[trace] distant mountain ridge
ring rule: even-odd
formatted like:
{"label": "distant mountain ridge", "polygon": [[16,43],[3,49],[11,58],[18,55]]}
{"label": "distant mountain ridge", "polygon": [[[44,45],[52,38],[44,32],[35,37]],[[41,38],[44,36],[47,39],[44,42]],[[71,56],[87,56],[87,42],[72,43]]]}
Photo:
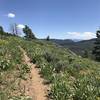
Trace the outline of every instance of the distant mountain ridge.
{"label": "distant mountain ridge", "polygon": [[68,39],[63,40],[59,39],[50,39],[50,41],[54,42],[59,45],[65,47],[69,48],[71,50],[77,54],[79,55],[83,55],[83,54],[86,49],[89,53],[90,52],[92,51],[94,46],[95,38],[94,39],[86,40],[81,40],[77,42],[78,41],[74,40],[76,41]]}
{"label": "distant mountain ridge", "polygon": [[69,44],[73,44],[75,42],[73,40],[67,39],[64,40],[60,39],[50,39],[50,41],[54,42],[62,46]]}

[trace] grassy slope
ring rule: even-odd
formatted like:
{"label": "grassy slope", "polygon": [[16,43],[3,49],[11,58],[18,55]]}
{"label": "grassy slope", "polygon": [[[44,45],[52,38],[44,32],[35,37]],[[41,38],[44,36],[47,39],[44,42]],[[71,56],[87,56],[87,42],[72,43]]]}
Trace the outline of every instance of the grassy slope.
{"label": "grassy slope", "polygon": [[27,73],[29,73],[29,69],[28,66],[22,63],[22,56],[23,56],[21,51],[20,50],[18,46],[19,46],[18,41],[17,43],[17,38],[11,37],[13,38],[0,39],[0,100],[9,100],[7,99],[11,100],[9,99],[14,100],[22,100],[24,97],[24,99],[27,98],[24,94],[24,88],[20,86],[21,84],[21,80],[23,80],[27,79],[28,75]]}
{"label": "grassy slope", "polygon": [[[8,87],[9,93],[7,90],[7,94],[11,96],[14,96],[10,94],[12,90],[13,91],[16,91],[9,88],[11,86],[6,86],[1,84],[4,80],[5,83],[5,73],[8,75],[12,74],[15,78],[19,79],[19,75],[23,69],[17,69],[16,65],[20,66],[24,64],[21,63],[21,53],[19,50],[18,45],[19,45],[24,49],[25,49],[28,55],[31,59],[33,63],[36,63],[41,70],[41,75],[46,79],[46,83],[51,83],[51,90],[48,96],[54,100],[100,100],[100,63],[95,62],[90,60],[79,57],[73,53],[68,49],[61,48],[56,46],[50,42],[38,40],[28,41],[21,38],[15,37],[9,37],[8,39],[4,40],[0,40],[0,59],[4,58],[4,65],[6,64],[5,58],[6,60],[10,60],[9,62],[12,64],[13,64],[14,61],[14,65],[10,65],[9,66],[8,70],[5,71],[1,70],[0,70],[2,74],[0,74],[0,77],[3,77],[0,79],[1,89],[3,85],[4,87],[4,88]],[[12,84],[9,82],[9,79],[6,80],[7,84]],[[11,56],[12,59],[7,59],[9,58],[5,56],[8,55],[6,56]],[[1,92],[6,92],[2,90]],[[0,65],[1,68],[3,66],[1,65]],[[10,55],[10,53],[14,53],[12,54]],[[2,63],[0,60],[0,64]],[[9,68],[12,67],[14,68]],[[17,89],[19,88],[18,86]],[[18,74],[17,72],[18,70]]]}

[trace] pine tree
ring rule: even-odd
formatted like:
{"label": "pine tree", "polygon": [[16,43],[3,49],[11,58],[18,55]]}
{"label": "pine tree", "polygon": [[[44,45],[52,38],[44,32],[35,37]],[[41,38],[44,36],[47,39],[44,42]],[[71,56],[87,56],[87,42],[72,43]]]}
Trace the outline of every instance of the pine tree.
{"label": "pine tree", "polygon": [[96,37],[97,37],[95,42],[95,46],[93,51],[92,54],[94,55],[95,59],[95,60],[100,62],[100,31],[99,29],[96,33]]}
{"label": "pine tree", "polygon": [[50,40],[50,36],[47,36],[46,40],[49,41]]}
{"label": "pine tree", "polygon": [[24,29],[23,27],[23,32],[25,33],[25,37],[31,39],[36,39],[36,38],[31,29],[30,29],[26,24]]}
{"label": "pine tree", "polygon": [[2,26],[0,26],[0,39],[2,39],[4,37],[5,33]]}
{"label": "pine tree", "polygon": [[0,34],[3,35],[4,33],[3,27],[1,25],[0,27]]}

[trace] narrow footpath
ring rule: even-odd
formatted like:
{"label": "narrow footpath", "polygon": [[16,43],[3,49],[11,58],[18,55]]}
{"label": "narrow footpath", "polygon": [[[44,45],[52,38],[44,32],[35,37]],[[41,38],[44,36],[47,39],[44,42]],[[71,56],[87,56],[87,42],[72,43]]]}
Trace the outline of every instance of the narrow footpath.
{"label": "narrow footpath", "polygon": [[29,80],[25,82],[23,82],[23,83],[25,87],[25,94],[28,95],[32,97],[32,100],[47,100],[47,94],[48,86],[43,84],[44,79],[42,78],[41,77],[39,73],[39,69],[35,67],[37,66],[36,65],[30,62],[30,58],[28,57],[26,52],[24,51],[25,50],[20,47],[20,49],[23,53],[23,59],[24,63],[28,65],[29,66],[31,66],[31,70],[30,75],[31,76],[30,80]]}

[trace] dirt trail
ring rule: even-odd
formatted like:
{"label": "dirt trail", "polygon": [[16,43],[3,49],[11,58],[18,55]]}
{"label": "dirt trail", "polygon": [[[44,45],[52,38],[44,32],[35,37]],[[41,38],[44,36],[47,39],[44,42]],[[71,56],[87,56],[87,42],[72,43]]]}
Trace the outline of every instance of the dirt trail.
{"label": "dirt trail", "polygon": [[25,87],[25,94],[31,96],[32,98],[32,100],[47,100],[46,94],[47,96],[47,91],[48,87],[47,89],[48,86],[43,84],[43,82],[44,80],[40,77],[39,70],[40,69],[36,68],[36,65],[30,62],[30,59],[27,55],[25,51],[21,48],[20,48],[23,53],[23,57],[24,55],[23,59],[26,65],[27,64],[29,66],[31,66],[31,74],[30,72],[31,79],[25,82],[25,80],[23,83]]}

